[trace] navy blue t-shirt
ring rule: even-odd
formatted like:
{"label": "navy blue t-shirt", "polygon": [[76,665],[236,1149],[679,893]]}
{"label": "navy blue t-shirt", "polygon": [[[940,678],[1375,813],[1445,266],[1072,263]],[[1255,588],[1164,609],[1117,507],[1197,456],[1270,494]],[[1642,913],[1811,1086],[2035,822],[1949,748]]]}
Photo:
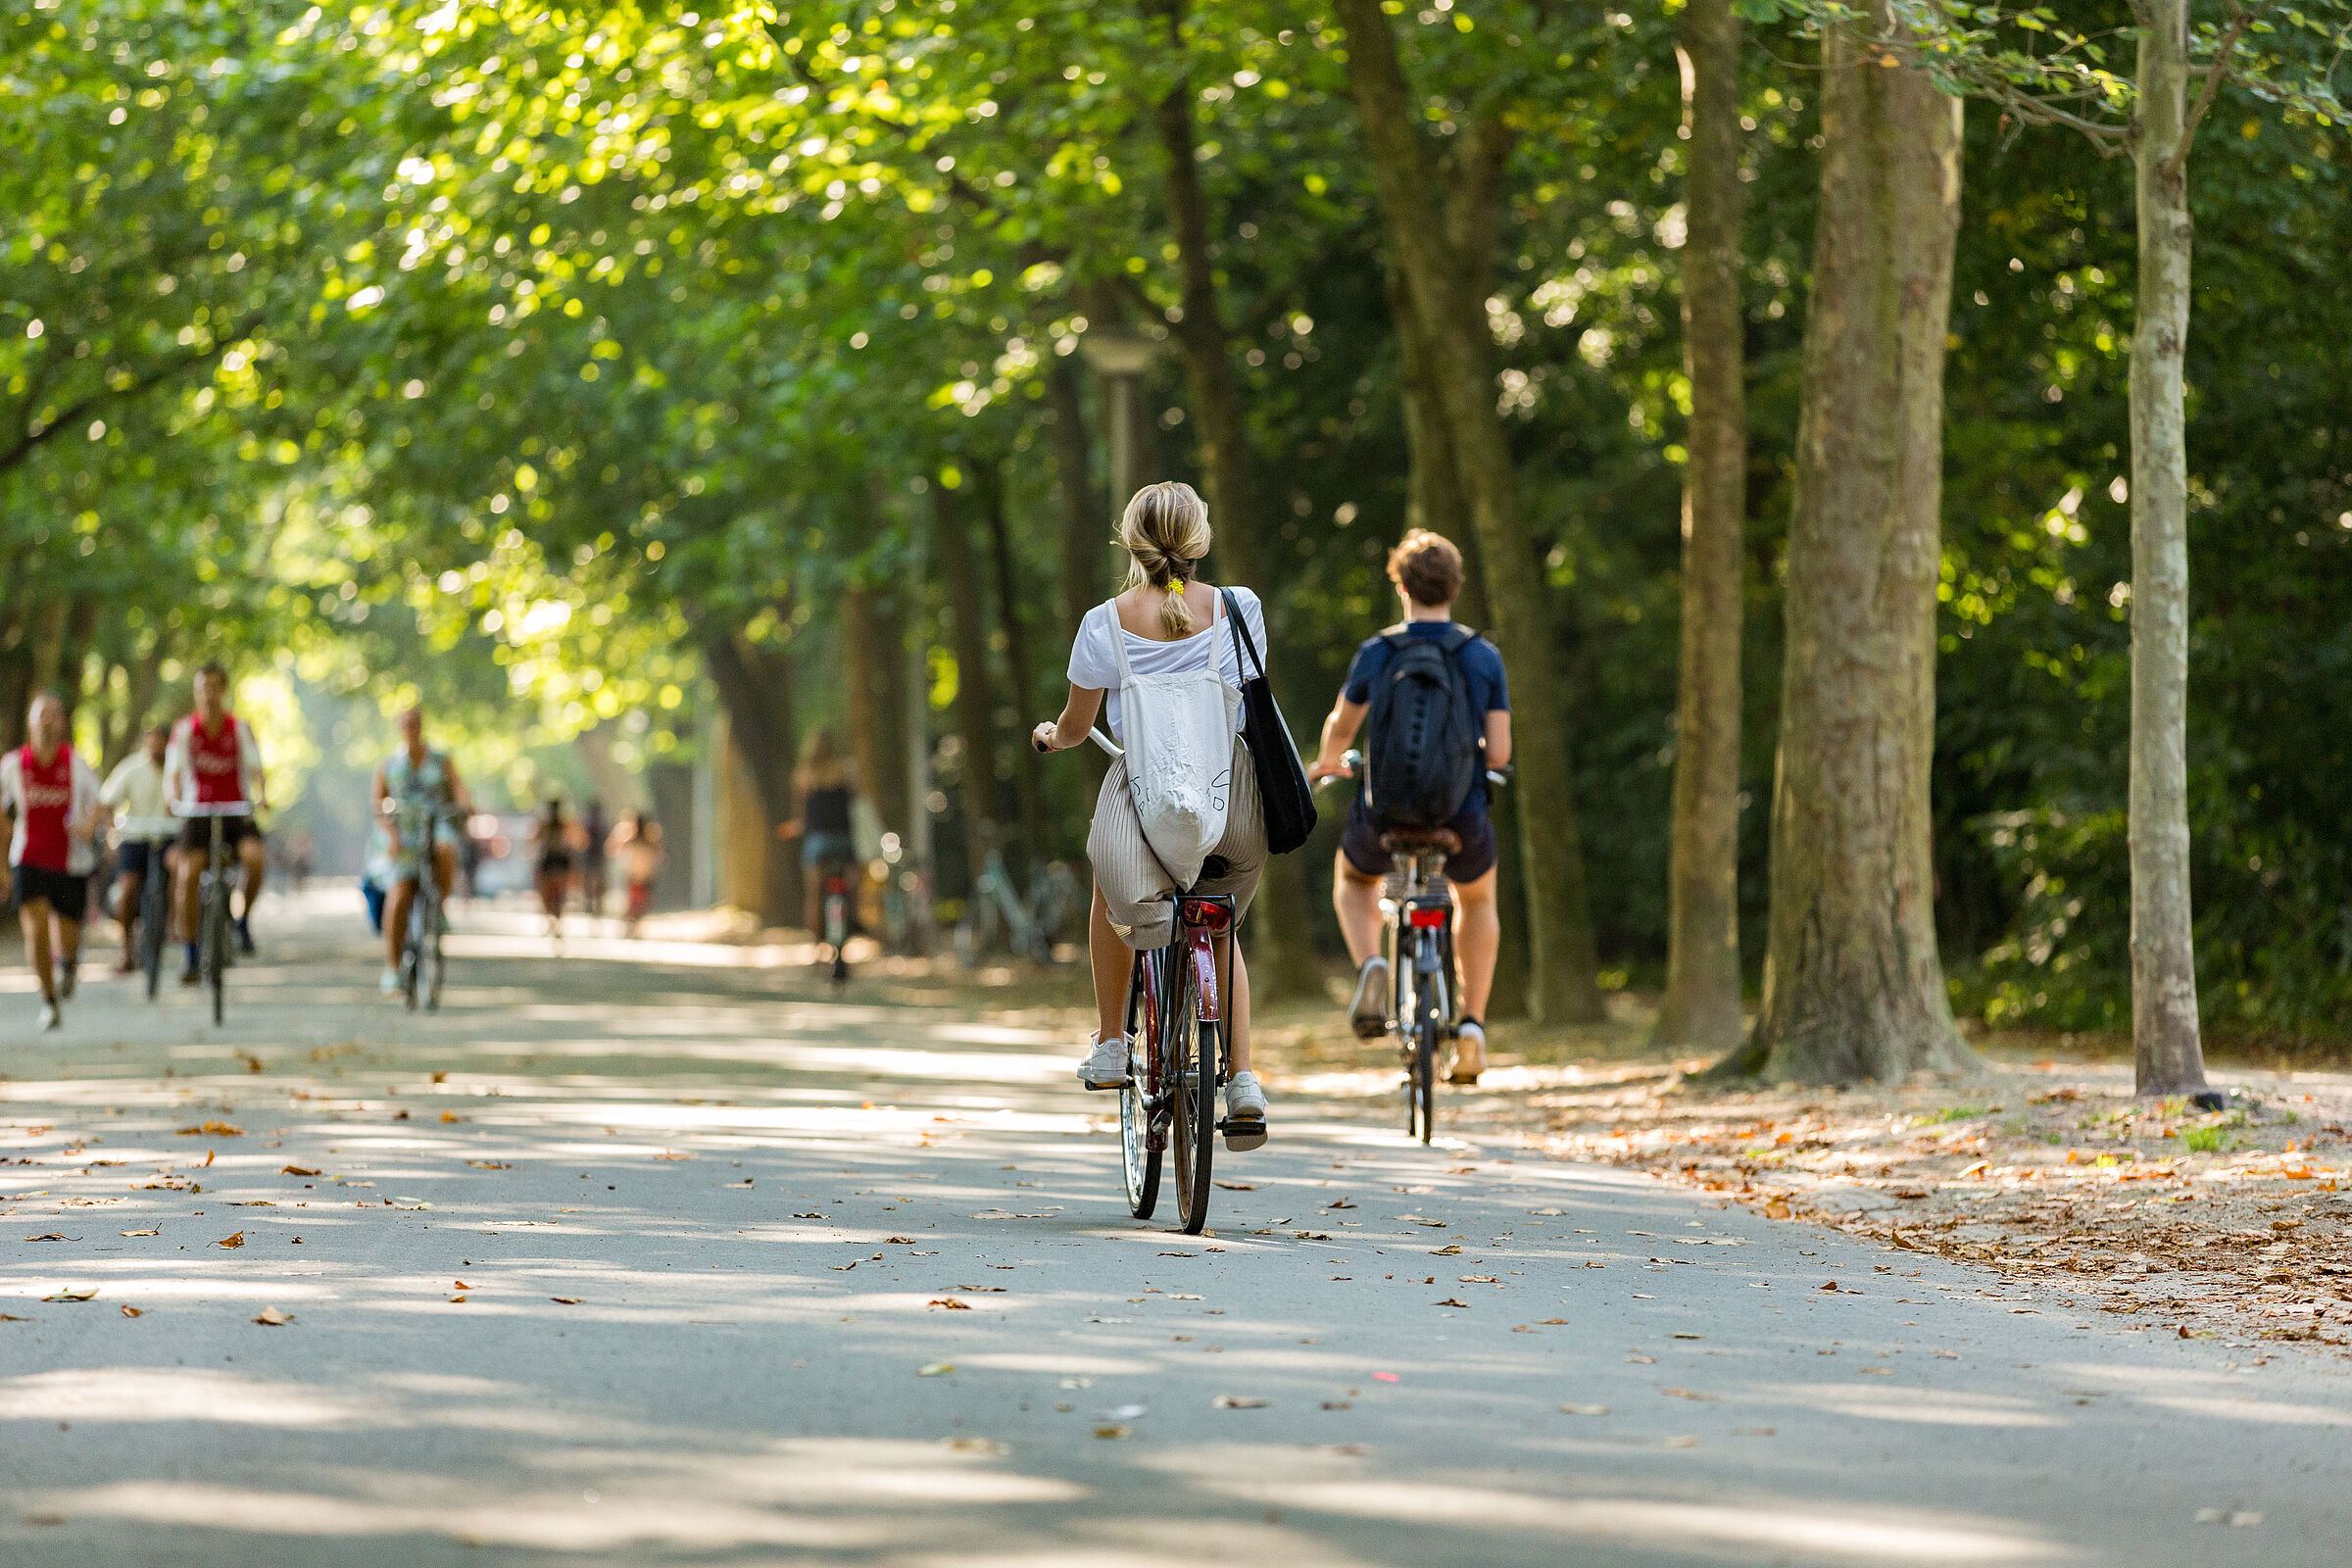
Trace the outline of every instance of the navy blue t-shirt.
{"label": "navy blue t-shirt", "polygon": [[[1499,651],[1483,637],[1475,637],[1455,655],[1467,688],[1472,711],[1483,720],[1485,713],[1509,710],[1506,674]],[[1393,655],[1383,633],[1359,645],[1342,693],[1348,702],[1367,705]],[[1423,639],[1442,639],[1454,632],[1455,622],[1419,620],[1403,623],[1406,636]],[[1487,809],[1488,787],[1482,770],[1464,807],[1464,815]]]}

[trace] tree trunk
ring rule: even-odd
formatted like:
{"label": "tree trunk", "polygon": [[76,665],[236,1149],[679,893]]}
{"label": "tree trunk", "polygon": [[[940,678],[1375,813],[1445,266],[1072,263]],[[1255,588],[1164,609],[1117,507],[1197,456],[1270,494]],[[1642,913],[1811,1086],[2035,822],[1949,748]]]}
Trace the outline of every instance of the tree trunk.
{"label": "tree trunk", "polygon": [[958,668],[955,711],[961,752],[960,767],[965,848],[970,875],[975,884],[983,872],[988,850],[999,842],[999,786],[994,744],[995,707],[987,654],[986,595],[970,532],[966,492],[936,483],[931,488],[937,564],[949,595],[950,644]]}
{"label": "tree trunk", "polygon": [[17,750],[26,741],[26,710],[34,679],[34,657],[24,592],[10,593],[0,615],[0,753]]}
{"label": "tree trunk", "polygon": [[1740,664],[1746,442],[1740,269],[1744,189],[1740,173],[1740,79],[1741,28],[1732,0],[1691,0],[1683,17],[1680,56],[1685,103],[1688,234],[1682,257],[1684,356],[1692,396],[1682,514],[1680,663],[1671,848],[1668,976],[1653,1043],[1719,1054],[1739,1046],[1741,1027],[1738,917],[1738,843],[1742,694]]}
{"label": "tree trunk", "polygon": [[[1722,1069],[1800,1082],[1902,1079],[1913,1070],[1964,1071],[1975,1061],[1954,1027],[1936,942],[1930,810],[1943,360],[1960,192],[1961,106],[1919,72],[1881,66],[1881,50],[1848,24],[1825,32],[1822,80],[1823,147],[1812,297],[1806,324],[1795,493],[1788,552],[1782,721],[1772,821],[1769,939],[1761,1011],[1750,1041]],[[1872,31],[1887,26],[1887,0],[1873,0]]]}
{"label": "tree trunk", "polygon": [[[698,625],[705,663],[725,709],[734,744],[753,773],[769,829],[792,818],[797,808],[792,785],[795,740],[790,659],[782,650],[751,646],[733,628],[710,623]],[[796,924],[802,919],[801,864],[797,855],[772,854],[767,857],[766,905],[759,913],[767,924]]]}
{"label": "tree trunk", "polygon": [[2187,0],[2150,0],[2138,51],[2138,105],[2134,129],[2138,253],[2137,300],[2130,381],[2132,440],[2132,716],[2129,784],[2132,985],[2136,1092],[2145,1097],[2205,1090],[2194,960],[2185,756],[2187,689],[2188,584],[2183,368],[2189,319],[2192,238],[2186,177]]}
{"label": "tree trunk", "polygon": [[1348,69],[1392,246],[1431,351],[1432,368],[1485,565],[1494,637],[1509,666],[1522,808],[1517,813],[1527,877],[1532,969],[1530,1010],[1544,1021],[1592,1021],[1603,1015],[1567,742],[1565,700],[1554,666],[1549,615],[1540,559],[1520,511],[1515,475],[1496,400],[1483,292],[1466,285],[1450,254],[1445,212],[1391,27],[1378,0],[1338,0],[1337,12],[1348,33]]}
{"label": "tree trunk", "polygon": [[[1278,640],[1279,599],[1271,590],[1272,564],[1261,543],[1267,532],[1259,509],[1239,380],[1217,291],[1205,195],[1199,179],[1191,80],[1185,62],[1181,6],[1172,0],[1160,8],[1176,76],[1155,111],[1166,168],[1170,226],[1178,254],[1183,318],[1176,326],[1194,429],[1223,577],[1257,589],[1265,602],[1268,642]],[[1256,995],[1267,1000],[1319,997],[1323,979],[1311,938],[1316,927],[1303,865],[1296,855],[1268,857],[1256,899],[1257,916],[1250,921],[1251,981]]]}
{"label": "tree trunk", "polygon": [[[1015,737],[1027,732],[1041,704],[1030,663],[1028,627],[1022,610],[1026,599],[1019,590],[1001,468],[991,464],[981,493],[986,506],[999,616],[1004,642],[1006,674],[1010,690],[1007,724]],[[1010,782],[1021,827],[1023,856],[1041,862],[1049,853],[1043,774],[1028,761],[1025,746],[1021,763],[1015,765]]]}
{"label": "tree trunk", "polygon": [[840,645],[846,690],[844,709],[849,750],[857,768],[859,783],[885,829],[900,834],[904,844],[909,827],[903,694],[905,630],[895,608],[873,587],[853,583],[841,597]]}
{"label": "tree trunk", "polygon": [[125,696],[116,727],[108,739],[103,762],[109,775],[117,764],[139,749],[160,692],[162,666],[169,649],[169,636],[160,625],[150,635],[146,646],[126,668]]}
{"label": "tree trunk", "polygon": [[1108,528],[1092,478],[1090,445],[1076,355],[1055,359],[1047,380],[1048,407],[1056,466],[1056,495],[1061,522],[1059,591],[1060,618],[1065,632],[1073,638],[1080,619],[1106,591]]}
{"label": "tree trunk", "polygon": [[65,612],[58,647],[54,685],[66,710],[70,730],[75,719],[86,692],[87,658],[94,640],[102,603],[96,596],[85,595],[73,598]]}

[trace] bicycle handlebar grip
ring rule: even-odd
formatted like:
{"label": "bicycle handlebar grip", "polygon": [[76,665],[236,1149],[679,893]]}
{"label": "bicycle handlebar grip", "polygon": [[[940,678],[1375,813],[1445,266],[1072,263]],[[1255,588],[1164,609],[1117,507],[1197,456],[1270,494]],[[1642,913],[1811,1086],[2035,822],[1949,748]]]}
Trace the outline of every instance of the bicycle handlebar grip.
{"label": "bicycle handlebar grip", "polygon": [[1050,754],[1053,748],[1045,742],[1036,738],[1033,732],[1031,745],[1033,750],[1042,755]]}

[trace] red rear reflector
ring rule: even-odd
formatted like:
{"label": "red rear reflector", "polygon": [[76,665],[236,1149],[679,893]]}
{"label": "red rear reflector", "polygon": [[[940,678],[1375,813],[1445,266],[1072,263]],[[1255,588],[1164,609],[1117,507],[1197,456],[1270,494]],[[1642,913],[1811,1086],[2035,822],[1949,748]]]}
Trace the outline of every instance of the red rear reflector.
{"label": "red rear reflector", "polygon": [[1450,908],[1441,906],[1415,906],[1408,910],[1408,920],[1411,927],[1423,929],[1441,929],[1449,922]]}
{"label": "red rear reflector", "polygon": [[1225,906],[1203,899],[1186,899],[1181,906],[1182,918],[1187,924],[1199,926],[1214,931],[1223,931],[1231,923],[1231,909]]}

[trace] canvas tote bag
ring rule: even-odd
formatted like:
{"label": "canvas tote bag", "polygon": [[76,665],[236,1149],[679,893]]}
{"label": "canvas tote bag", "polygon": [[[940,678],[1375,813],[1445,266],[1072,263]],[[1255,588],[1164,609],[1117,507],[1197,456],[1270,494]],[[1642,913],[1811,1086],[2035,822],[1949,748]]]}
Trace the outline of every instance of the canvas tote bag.
{"label": "canvas tote bag", "polygon": [[1114,599],[1105,608],[1119,666],[1122,737],[1125,745],[1129,789],[1146,842],[1179,889],[1189,888],[1199,879],[1203,862],[1224,835],[1229,808],[1232,761],[1241,695],[1222,678],[1218,638],[1201,637],[1208,656],[1202,668],[1141,676],[1132,671]]}

